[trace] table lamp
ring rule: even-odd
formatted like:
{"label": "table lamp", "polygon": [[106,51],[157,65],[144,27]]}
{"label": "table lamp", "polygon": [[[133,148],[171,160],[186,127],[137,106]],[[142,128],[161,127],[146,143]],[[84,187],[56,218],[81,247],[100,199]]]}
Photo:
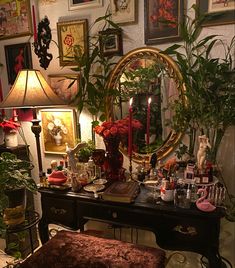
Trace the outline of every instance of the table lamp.
{"label": "table lamp", "polygon": [[6,97],[0,105],[0,108],[33,108],[33,117],[31,129],[35,136],[36,140],[37,155],[38,159],[39,176],[41,176],[43,171],[42,167],[42,163],[40,143],[40,136],[41,130],[40,121],[37,117],[36,108],[51,107],[65,105],[64,101],[59,98],[54,92],[40,72],[41,71],[30,69],[24,69],[19,72],[13,85],[11,89]]}

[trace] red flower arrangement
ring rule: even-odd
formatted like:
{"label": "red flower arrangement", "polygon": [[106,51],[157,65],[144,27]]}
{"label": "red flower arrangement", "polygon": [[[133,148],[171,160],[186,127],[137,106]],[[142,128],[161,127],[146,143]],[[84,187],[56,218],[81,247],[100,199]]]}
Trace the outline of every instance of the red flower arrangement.
{"label": "red flower arrangement", "polygon": [[[117,137],[119,138],[126,137],[128,133],[129,127],[129,117],[127,117],[122,119],[114,121],[107,121],[103,122],[100,126],[96,126],[94,129],[95,132],[102,137],[107,139]],[[132,128],[134,129],[138,129],[142,128],[142,125],[139,120],[133,119],[132,120]]]}
{"label": "red flower arrangement", "polygon": [[20,124],[16,122],[14,122],[12,118],[8,120],[4,120],[0,123],[0,127],[2,127],[4,132],[7,133],[12,132],[16,132],[20,126]]}

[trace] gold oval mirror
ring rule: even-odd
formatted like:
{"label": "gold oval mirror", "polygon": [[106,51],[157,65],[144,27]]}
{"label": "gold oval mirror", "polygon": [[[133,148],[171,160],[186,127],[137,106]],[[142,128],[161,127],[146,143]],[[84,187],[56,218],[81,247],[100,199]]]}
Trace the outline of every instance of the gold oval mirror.
{"label": "gold oval mirror", "polygon": [[[128,111],[129,99],[133,97],[133,117],[141,122],[144,127],[134,133],[133,142],[133,161],[139,163],[144,160],[149,161],[152,154],[156,152],[158,161],[167,156],[174,149],[181,137],[183,133],[178,133],[171,129],[170,124],[173,115],[172,104],[177,100],[183,101],[181,92],[185,89],[182,80],[180,72],[176,64],[172,58],[164,54],[160,53],[159,49],[151,47],[144,47],[133,50],[128,53],[118,62],[113,71],[108,82],[108,88],[114,88],[120,90],[121,96],[112,101],[108,102],[107,106],[108,110],[108,115],[114,120],[128,116]],[[124,142],[120,149],[127,156],[127,143]]]}

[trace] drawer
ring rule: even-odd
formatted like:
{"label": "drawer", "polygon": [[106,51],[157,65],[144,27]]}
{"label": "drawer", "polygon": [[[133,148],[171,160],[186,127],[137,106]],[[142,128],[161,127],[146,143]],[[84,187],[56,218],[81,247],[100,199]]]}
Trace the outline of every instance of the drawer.
{"label": "drawer", "polygon": [[76,228],[76,202],[72,200],[56,198],[44,197],[42,200],[43,213],[43,217],[46,218],[47,222],[50,223],[56,223],[64,225],[72,228]]}
{"label": "drawer", "polygon": [[218,229],[214,221],[196,218],[191,217],[191,218],[187,217],[187,218],[168,215],[163,216],[164,225],[159,226],[157,233],[161,242],[161,246],[166,247],[175,247],[183,249],[191,250],[195,249],[199,250],[204,247],[208,247],[210,245],[218,245]]}
{"label": "drawer", "polygon": [[[136,208],[128,206],[129,207],[121,206],[116,206],[111,204],[107,204],[84,202],[78,202],[77,205],[79,217],[82,217],[86,219],[90,219],[103,221],[111,223],[116,223],[126,225],[131,225],[137,227],[143,227],[151,229],[153,216],[152,214],[146,213],[142,210],[141,211]],[[160,225],[161,220],[159,216],[158,221]]]}

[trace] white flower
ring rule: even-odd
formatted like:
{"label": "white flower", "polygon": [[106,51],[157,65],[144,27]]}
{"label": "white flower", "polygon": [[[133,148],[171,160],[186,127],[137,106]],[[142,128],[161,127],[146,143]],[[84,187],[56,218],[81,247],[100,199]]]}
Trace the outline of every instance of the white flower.
{"label": "white flower", "polygon": [[49,122],[47,126],[49,130],[53,130],[54,126],[55,126],[54,123],[50,122],[50,124]]}
{"label": "white flower", "polygon": [[67,134],[68,133],[67,128],[63,125],[62,124],[61,128],[64,134]]}
{"label": "white flower", "polygon": [[55,126],[62,126],[62,124],[61,120],[56,118],[54,121]]}

